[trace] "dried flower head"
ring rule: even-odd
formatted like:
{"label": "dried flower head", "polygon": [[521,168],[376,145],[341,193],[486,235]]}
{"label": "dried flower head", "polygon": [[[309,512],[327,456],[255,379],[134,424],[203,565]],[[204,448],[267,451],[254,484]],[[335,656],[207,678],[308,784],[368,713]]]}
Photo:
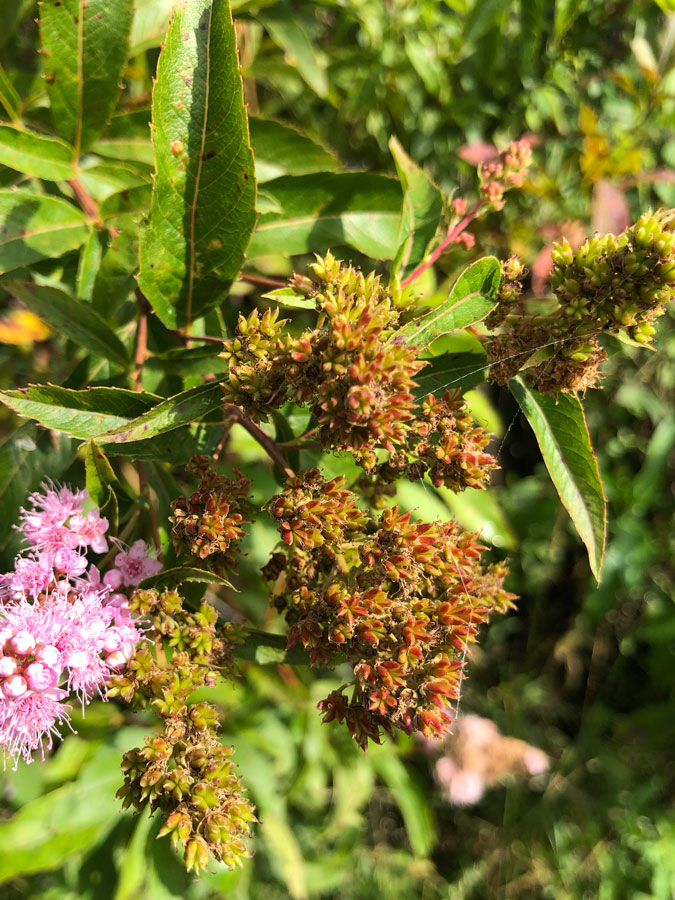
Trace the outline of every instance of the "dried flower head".
{"label": "dried flower head", "polygon": [[[482,546],[453,522],[414,522],[394,506],[374,519],[359,510],[356,496],[335,482],[324,483],[315,471],[306,480],[292,479],[270,508],[288,548],[285,554],[275,554],[263,574],[273,582],[277,608],[285,614],[289,627],[289,647],[299,642],[310,651],[313,664],[339,656],[349,660],[355,679],[320,703],[325,720],[346,721],[355,740],[365,749],[369,739],[379,743],[381,730],[440,735],[448,729],[451,719],[446,706],[457,698],[467,642],[475,641],[478,627],[494,611],[503,611],[512,605],[513,596],[502,588],[506,570],[501,564],[483,569],[479,562]],[[351,698],[344,692],[350,686]]]}
{"label": "dried flower head", "polygon": [[176,552],[187,551],[199,564],[206,563],[211,570],[221,575],[234,567],[238,550],[238,543],[244,535],[243,525],[249,522],[253,508],[248,500],[250,481],[238,472],[235,480],[217,473],[206,456],[193,457],[188,469],[201,477],[198,489],[187,498],[180,497],[172,502],[172,537]]}

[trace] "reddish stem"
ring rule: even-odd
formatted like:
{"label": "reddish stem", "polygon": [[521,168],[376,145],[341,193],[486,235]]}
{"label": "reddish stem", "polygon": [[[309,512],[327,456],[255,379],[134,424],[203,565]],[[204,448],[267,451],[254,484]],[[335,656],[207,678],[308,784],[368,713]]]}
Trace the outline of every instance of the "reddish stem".
{"label": "reddish stem", "polygon": [[402,283],[402,287],[406,287],[414,281],[424,272],[434,264],[443,253],[448,246],[462,233],[478,214],[481,207],[478,205],[470,210],[460,222],[450,230],[446,237],[441,243]]}

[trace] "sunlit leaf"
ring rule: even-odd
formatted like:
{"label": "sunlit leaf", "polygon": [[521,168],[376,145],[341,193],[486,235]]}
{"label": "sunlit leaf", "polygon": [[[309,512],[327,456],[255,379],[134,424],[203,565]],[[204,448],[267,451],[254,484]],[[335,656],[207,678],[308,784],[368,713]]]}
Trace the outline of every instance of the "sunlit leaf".
{"label": "sunlit leaf", "polygon": [[141,240],[139,285],[163,323],[172,329],[191,322],[195,317],[220,302],[240,269],[255,220],[255,177],[231,14],[227,0],[196,0],[177,8],[160,57],[153,97],[153,142],[156,173],[149,221]]}
{"label": "sunlit leaf", "polygon": [[127,59],[134,0],[42,0],[40,7],[40,31],[46,82],[55,129],[73,148],[73,159],[77,159],[104,128],[118,97],[123,69]]}
{"label": "sunlit leaf", "polygon": [[587,549],[591,568],[598,582],[605,549],[606,531],[606,502],[596,457],[592,447],[581,403],[576,395],[563,393],[554,397],[542,395],[525,385],[519,377],[510,382],[511,390],[532,427],[551,478],[562,501]]}

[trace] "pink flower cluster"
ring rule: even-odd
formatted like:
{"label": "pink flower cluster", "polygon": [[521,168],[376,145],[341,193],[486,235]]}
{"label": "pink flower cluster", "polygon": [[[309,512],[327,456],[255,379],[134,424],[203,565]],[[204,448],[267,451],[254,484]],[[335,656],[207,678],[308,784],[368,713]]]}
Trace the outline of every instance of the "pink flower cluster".
{"label": "pink flower cluster", "polygon": [[52,486],[30,496],[31,508],[22,510],[20,529],[31,546],[31,554],[16,558],[14,571],[0,577],[0,745],[5,759],[32,761],[33,751],[51,747],[60,723],[69,721],[69,706],[64,702],[73,691],[85,705],[96,693],[102,696],[107,680],[115,670],[123,668],[143,633],[129,613],[127,596],[119,591],[126,586],[133,587],[161,569],[161,563],[149,554],[148,545],[140,539],[129,550],[116,540],[115,566],[102,576],[98,568],[87,561],[87,552],[103,553],[108,550],[108,522],[96,508],[84,514],[87,492]]}

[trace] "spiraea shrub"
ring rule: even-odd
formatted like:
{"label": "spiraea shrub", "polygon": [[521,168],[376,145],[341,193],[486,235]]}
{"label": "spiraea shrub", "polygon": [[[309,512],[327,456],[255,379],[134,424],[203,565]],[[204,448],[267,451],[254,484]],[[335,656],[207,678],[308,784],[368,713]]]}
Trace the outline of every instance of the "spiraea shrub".
{"label": "spiraea shrub", "polygon": [[[313,712],[330,729],[347,731],[362,750],[408,737],[443,740],[453,729],[474,644],[493,616],[515,609],[505,558],[477,529],[405,501],[405,487],[417,486],[436,511],[443,496],[490,490],[500,451],[476,400],[486,381],[510,391],[537,436],[544,462],[599,578],[605,543],[605,497],[583,412],[583,391],[602,386],[602,362],[622,344],[648,347],[675,288],[675,213],[648,209],[620,234],[594,234],[574,250],[566,239],[554,246],[546,296],[533,297],[526,267],[508,246],[488,256],[473,229],[498,222],[511,193],[526,192],[538,165],[531,141],[515,134],[478,166],[474,179],[450,195],[438,188],[393,139],[391,146],[398,177],[348,170],[313,140],[274,120],[248,119],[231,10],[226,0],[188,0],[176,6],[159,52],[150,110],[118,87],[148,49],[131,31],[132,0],[74,5],[42,0],[39,17],[41,67],[32,83],[0,77],[0,100],[8,120],[0,126],[0,288],[7,304],[33,322],[25,380],[0,395],[17,428],[0,451],[16,463],[29,445],[35,455],[12,489],[22,497],[5,514],[16,528],[13,566],[0,583],[0,744],[10,768],[46,758],[72,718],[72,708],[102,698],[148,730],[145,740],[122,754],[121,807],[151,812],[191,870],[242,865],[258,818],[235,762],[237,735],[229,735],[226,704],[215,700],[224,682],[241,683],[253,664],[275,663],[289,684],[295,667],[331,686]],[[255,611],[247,595],[253,579],[266,587],[266,607]]]}

